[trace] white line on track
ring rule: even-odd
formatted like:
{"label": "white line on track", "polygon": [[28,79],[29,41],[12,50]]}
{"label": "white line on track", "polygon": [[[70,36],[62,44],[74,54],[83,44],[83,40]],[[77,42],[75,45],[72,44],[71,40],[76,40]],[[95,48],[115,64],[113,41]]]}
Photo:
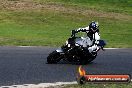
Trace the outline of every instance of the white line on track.
{"label": "white line on track", "polygon": [[[55,87],[55,86],[60,86],[60,87],[61,88],[61,86],[65,85],[72,84],[77,84],[77,82],[75,81],[71,82],[60,82],[50,83],[46,83],[32,84],[27,84],[19,85],[5,86],[1,86],[0,88],[46,88],[51,87],[51,88]],[[132,82],[132,79],[131,80]],[[58,87],[57,87],[58,88],[60,88]]]}
{"label": "white line on track", "polygon": [[[52,88],[56,86],[60,86],[61,88],[61,86],[71,84],[77,84],[77,82],[75,81],[71,82],[60,82],[50,83],[46,83],[32,84],[27,84],[19,85],[5,86],[1,86],[0,88],[44,88],[51,87]],[[55,87],[58,88],[59,88],[59,87]],[[132,79],[131,80],[132,82]]]}
{"label": "white line on track", "polygon": [[31,47],[39,47],[37,46],[15,46],[18,47],[24,47],[22,48],[28,47],[26,48]]}
{"label": "white line on track", "polygon": [[[35,47],[41,47],[39,46],[16,46],[19,47],[25,48],[28,47],[26,48]],[[106,49],[124,49],[122,48],[103,48]],[[41,46],[44,47],[45,47],[45,46]],[[46,47],[47,47],[48,46],[46,46]]]}
{"label": "white line on track", "polygon": [[106,49],[123,49],[121,48],[103,48]]}
{"label": "white line on track", "polygon": [[[19,85],[5,86],[1,86],[0,88],[44,88],[51,87],[60,86],[70,84],[77,84],[77,82],[75,81],[71,82],[60,82],[50,83],[46,83],[32,84],[27,84]],[[56,87],[58,88],[60,87]]]}

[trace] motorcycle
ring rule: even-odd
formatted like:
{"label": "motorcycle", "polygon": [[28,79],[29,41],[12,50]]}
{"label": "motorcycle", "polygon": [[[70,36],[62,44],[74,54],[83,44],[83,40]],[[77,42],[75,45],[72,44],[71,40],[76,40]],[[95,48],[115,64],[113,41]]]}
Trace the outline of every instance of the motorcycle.
{"label": "motorcycle", "polygon": [[[85,64],[89,63],[95,59],[97,55],[97,53],[100,49],[105,50],[103,49],[106,44],[104,40],[96,40],[98,41],[97,48],[99,49],[96,49],[91,52],[89,52],[88,47],[89,49],[88,43],[91,43],[87,41],[87,42],[85,41],[89,39],[89,37],[87,37],[87,33],[86,32],[84,37],[84,34],[83,37],[79,37],[82,36],[82,35],[77,36],[77,35],[72,33],[71,37],[68,39],[64,45],[52,52],[51,52],[47,58],[47,63],[49,64],[53,64],[57,63],[61,60],[65,60],[69,62],[80,64]],[[95,35],[95,37],[97,36],[99,35]]]}

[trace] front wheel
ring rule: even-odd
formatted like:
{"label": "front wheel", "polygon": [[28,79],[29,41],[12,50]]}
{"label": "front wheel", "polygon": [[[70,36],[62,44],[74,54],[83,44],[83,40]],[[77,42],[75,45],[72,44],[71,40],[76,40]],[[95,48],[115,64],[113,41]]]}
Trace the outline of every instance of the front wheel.
{"label": "front wheel", "polygon": [[54,64],[60,61],[61,60],[60,55],[60,53],[56,51],[53,51],[52,54],[51,52],[47,58],[47,63],[50,64]]}

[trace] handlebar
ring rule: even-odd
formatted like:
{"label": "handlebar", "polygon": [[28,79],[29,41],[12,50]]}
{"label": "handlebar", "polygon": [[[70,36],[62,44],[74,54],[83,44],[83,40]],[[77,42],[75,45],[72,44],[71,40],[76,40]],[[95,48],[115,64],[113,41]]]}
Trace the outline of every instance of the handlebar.
{"label": "handlebar", "polygon": [[75,37],[75,34],[81,32],[86,32],[87,34],[87,30],[85,29],[81,29],[79,30],[72,30],[72,32],[71,37]]}

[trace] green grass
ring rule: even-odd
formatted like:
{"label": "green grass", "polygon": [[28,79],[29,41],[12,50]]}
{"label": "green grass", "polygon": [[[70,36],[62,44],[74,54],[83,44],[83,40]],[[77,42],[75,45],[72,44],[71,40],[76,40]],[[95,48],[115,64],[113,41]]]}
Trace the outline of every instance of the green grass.
{"label": "green grass", "polygon": [[[105,0],[95,1],[97,0],[92,0],[88,2],[87,0],[29,0],[25,1],[17,0],[6,0],[4,1],[0,1],[4,3],[4,4],[0,3],[1,4],[0,9],[1,9],[0,16],[0,45],[3,46],[7,45],[8,46],[20,46],[18,45],[27,46],[59,46],[65,43],[65,42],[70,35],[71,30],[74,29],[87,26],[90,22],[94,20],[99,22],[100,24],[100,28],[101,38],[106,40],[108,44],[107,47],[132,47],[132,42],[131,38],[132,32],[132,20],[132,13],[131,0],[109,0],[108,2]],[[21,5],[17,5],[18,2]],[[6,3],[4,2],[7,1]],[[94,2],[99,2],[97,3]]]}
{"label": "green grass", "polygon": [[122,13],[132,15],[132,9],[131,11],[132,7],[132,3],[131,5],[132,1],[132,0],[33,0],[35,1],[47,3],[46,2],[54,3],[52,2],[57,2],[58,4],[58,2],[68,5],[66,4],[71,5],[83,7],[81,6],[85,7],[89,7],[86,9],[90,8],[88,9],[94,9],[103,11],[112,12]]}
{"label": "green grass", "polygon": [[85,85],[80,85],[76,84],[72,85],[66,85],[63,87],[61,88],[132,88],[132,83],[128,84],[130,83],[126,84],[96,84],[88,83]]}

